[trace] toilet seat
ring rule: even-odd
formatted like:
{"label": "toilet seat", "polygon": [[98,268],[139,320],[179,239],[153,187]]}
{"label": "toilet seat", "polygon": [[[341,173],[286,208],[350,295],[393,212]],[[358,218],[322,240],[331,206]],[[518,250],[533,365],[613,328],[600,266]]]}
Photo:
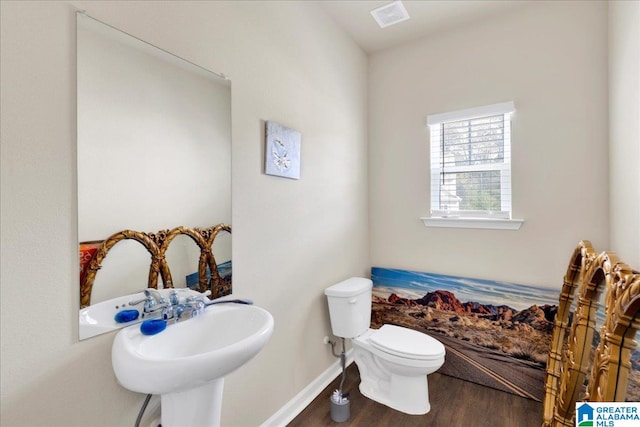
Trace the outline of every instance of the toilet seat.
{"label": "toilet seat", "polygon": [[379,329],[374,331],[368,338],[371,345],[379,350],[392,355],[403,358],[417,360],[434,360],[441,359],[445,353],[444,345],[437,340],[426,334],[406,328],[393,325],[384,325]]}

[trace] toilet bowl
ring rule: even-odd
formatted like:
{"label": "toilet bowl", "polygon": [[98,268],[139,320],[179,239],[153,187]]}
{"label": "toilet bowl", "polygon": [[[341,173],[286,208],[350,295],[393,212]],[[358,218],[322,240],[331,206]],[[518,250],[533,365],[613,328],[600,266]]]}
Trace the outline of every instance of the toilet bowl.
{"label": "toilet bowl", "polygon": [[445,349],[442,343],[429,335],[410,329],[393,325],[384,325],[379,329],[370,329],[372,283],[369,279],[359,278],[351,278],[325,289],[328,300],[333,334],[339,337],[351,339],[354,350],[354,359],[360,372],[361,382],[359,388],[364,396],[402,412],[414,415],[425,414],[430,410],[427,375],[437,370],[443,365],[445,357]]}
{"label": "toilet bowl", "polygon": [[364,396],[402,412],[414,415],[429,413],[430,409],[427,375],[433,373],[443,365],[445,356],[445,348],[440,342],[425,334],[406,328],[390,325],[383,325],[379,330],[369,329],[364,333],[351,341],[354,348],[354,358],[361,375],[360,391]]}

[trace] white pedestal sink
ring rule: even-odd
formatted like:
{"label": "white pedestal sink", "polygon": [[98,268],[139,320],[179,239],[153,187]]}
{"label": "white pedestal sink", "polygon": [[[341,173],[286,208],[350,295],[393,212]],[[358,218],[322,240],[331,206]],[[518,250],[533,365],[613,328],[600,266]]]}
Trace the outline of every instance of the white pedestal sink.
{"label": "white pedestal sink", "polygon": [[186,426],[219,426],[224,377],[244,364],[257,354],[268,341],[273,331],[274,323],[270,312],[255,306],[230,303],[208,306],[200,316],[170,325],[158,335],[146,336],[141,333],[138,324],[123,329],[116,335],[112,350],[113,369],[120,385],[138,393],[161,395],[161,415],[163,427]]}

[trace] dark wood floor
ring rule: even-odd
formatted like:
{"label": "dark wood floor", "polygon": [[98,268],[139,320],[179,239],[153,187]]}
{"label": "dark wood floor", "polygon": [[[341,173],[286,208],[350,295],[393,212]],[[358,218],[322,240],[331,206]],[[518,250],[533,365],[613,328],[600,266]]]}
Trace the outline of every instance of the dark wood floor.
{"label": "dark wood floor", "polygon": [[541,426],[543,404],[507,393],[437,373],[429,375],[429,389],[431,410],[428,414],[419,416],[404,414],[362,396],[358,389],[359,373],[354,362],[347,369],[347,377],[342,391],[350,392],[350,419],[342,423],[336,423],[331,420],[329,399],[332,392],[339,387],[340,377],[336,378],[311,404],[290,423],[288,427],[345,426],[367,426],[376,427],[383,426],[406,427],[418,426],[445,427],[526,427]]}

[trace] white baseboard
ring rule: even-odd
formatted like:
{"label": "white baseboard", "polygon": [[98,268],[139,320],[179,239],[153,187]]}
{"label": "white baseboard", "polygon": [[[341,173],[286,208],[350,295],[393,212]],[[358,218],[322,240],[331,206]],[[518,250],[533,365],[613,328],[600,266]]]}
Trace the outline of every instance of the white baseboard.
{"label": "white baseboard", "polygon": [[[309,405],[341,372],[340,360],[338,360],[288,402],[279,410],[263,423],[260,427],[284,427],[289,423]],[[346,353],[346,365],[349,366],[353,361],[353,349],[349,349]],[[329,404],[326,409],[329,410]]]}

